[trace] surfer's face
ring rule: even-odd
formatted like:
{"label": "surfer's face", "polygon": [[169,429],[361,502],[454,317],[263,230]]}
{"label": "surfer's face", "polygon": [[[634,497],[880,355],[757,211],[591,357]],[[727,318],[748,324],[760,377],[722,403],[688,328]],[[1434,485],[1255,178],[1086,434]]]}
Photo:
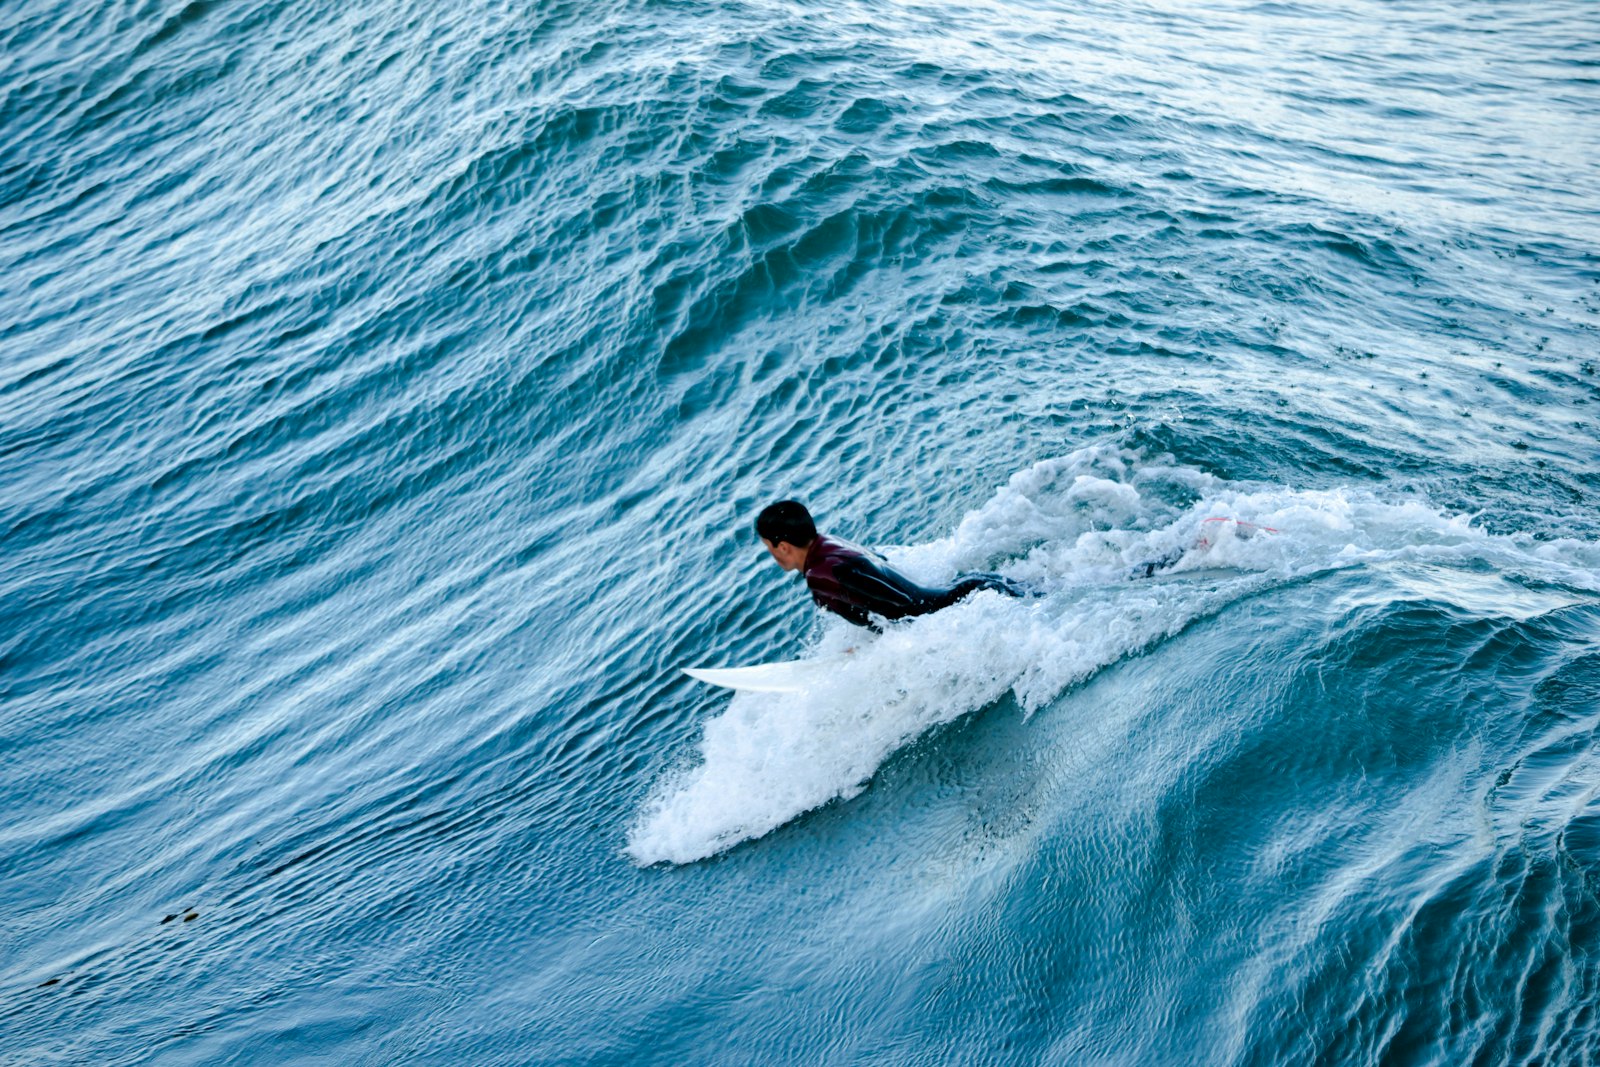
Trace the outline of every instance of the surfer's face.
{"label": "surfer's face", "polygon": [[805,551],[797,546],[784,542],[774,542],[762,537],[762,542],[768,552],[784,571],[793,571],[801,569],[805,558]]}

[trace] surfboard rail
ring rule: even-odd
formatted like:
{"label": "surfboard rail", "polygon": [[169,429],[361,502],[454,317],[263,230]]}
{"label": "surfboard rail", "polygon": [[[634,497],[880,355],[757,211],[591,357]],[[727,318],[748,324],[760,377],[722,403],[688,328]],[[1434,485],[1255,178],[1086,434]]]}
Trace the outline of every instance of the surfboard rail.
{"label": "surfboard rail", "polygon": [[721,667],[686,667],[681,670],[690,677],[707,684],[739,691],[779,693],[803,692],[812,687],[820,678],[846,661],[849,654],[743,666]]}

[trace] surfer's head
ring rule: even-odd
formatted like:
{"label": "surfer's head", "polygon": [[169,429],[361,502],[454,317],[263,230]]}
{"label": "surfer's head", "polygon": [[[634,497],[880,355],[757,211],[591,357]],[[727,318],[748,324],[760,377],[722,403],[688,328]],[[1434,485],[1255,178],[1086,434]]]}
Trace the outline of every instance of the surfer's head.
{"label": "surfer's head", "polygon": [[795,500],[784,500],[769,505],[758,515],[755,525],[756,531],[768,551],[785,571],[798,570],[803,564],[808,549],[817,536],[817,531],[813,520],[805,506]]}

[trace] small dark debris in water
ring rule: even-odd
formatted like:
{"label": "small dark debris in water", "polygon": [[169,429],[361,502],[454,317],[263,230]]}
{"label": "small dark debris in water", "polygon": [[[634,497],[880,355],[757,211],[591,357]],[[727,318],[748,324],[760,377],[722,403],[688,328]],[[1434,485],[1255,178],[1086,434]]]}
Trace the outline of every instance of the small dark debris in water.
{"label": "small dark debris in water", "polygon": [[161,920],[160,925],[165,925],[179,917],[175,914],[168,914]]}
{"label": "small dark debris in water", "polygon": [[183,921],[186,923],[198,918],[198,912],[190,912],[183,917]]}
{"label": "small dark debris in water", "polygon": [[44,988],[54,986],[60,983],[61,979],[59,978],[52,978],[42,983],[38,988]]}
{"label": "small dark debris in water", "polygon": [[1512,443],[1513,448],[1520,451],[1525,451],[1529,449],[1529,445],[1523,441],[1519,440]]}

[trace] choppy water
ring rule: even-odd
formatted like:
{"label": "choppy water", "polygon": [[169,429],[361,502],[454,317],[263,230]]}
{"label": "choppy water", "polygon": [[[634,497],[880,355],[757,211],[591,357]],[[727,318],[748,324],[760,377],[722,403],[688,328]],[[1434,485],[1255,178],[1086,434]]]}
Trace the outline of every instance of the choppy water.
{"label": "choppy water", "polygon": [[[0,10],[0,1052],[3,1063],[878,1064],[1580,1064],[1600,1059],[1600,213],[1600,11],[1586,0],[1473,4],[1100,2],[1053,5],[122,2],[19,1]],[[996,568],[1046,591],[1030,602],[983,596],[870,641],[818,617],[749,533],[760,504],[788,494],[925,579]],[[679,666],[779,659],[857,646],[849,663],[809,696],[732,696],[685,679]],[[1209,538],[1158,579],[1130,581],[1130,566]]]}

